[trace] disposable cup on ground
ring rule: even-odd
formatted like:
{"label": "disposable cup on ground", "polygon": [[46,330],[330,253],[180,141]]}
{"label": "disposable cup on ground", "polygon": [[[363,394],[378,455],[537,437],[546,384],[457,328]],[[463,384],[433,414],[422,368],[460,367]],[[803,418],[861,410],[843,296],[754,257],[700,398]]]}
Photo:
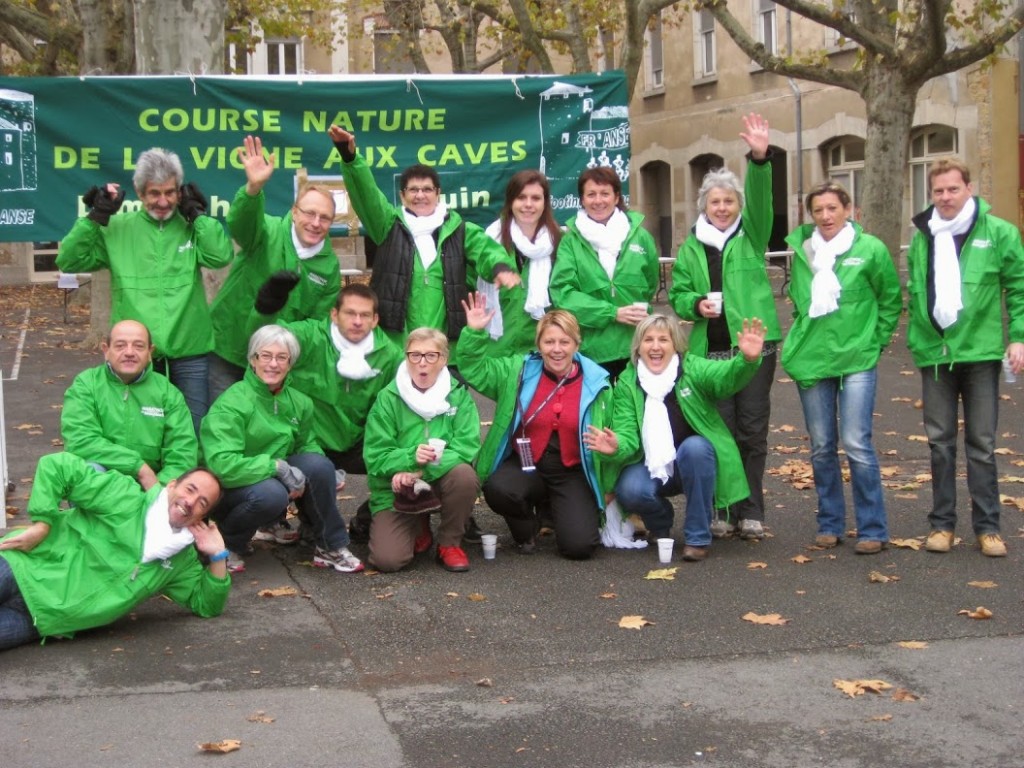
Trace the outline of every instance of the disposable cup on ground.
{"label": "disposable cup on ground", "polygon": [[672,538],[657,538],[659,562],[665,564],[672,562],[672,556],[674,541]]}
{"label": "disposable cup on ground", "polygon": [[493,534],[482,534],[481,539],[484,559],[490,560],[496,558],[497,535]]}
{"label": "disposable cup on ground", "polygon": [[435,459],[430,463],[434,465],[439,464],[447,443],[445,440],[438,438],[428,438],[428,444],[435,450]]}

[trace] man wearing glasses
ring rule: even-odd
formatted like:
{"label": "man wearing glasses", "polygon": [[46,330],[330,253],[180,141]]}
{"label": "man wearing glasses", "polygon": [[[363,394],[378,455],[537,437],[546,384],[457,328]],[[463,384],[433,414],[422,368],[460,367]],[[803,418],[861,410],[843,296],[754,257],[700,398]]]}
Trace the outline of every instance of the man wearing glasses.
{"label": "man wearing glasses", "polygon": [[282,217],[266,215],[263,188],[274,171],[274,156],[264,156],[260,137],[247,136],[237,153],[246,173],[246,182],[236,194],[227,217],[228,230],[240,248],[229,274],[211,307],[215,344],[210,364],[210,393],[213,400],[244,375],[248,338],[245,320],[249,315],[261,286],[280,270],[298,274],[298,284],[293,287],[291,281],[267,287],[270,293],[281,292],[288,298],[275,319],[284,322],[325,317],[334,306],[341,284],[338,260],[329,239],[329,231],[335,215],[335,202],[329,190],[316,184],[302,187],[290,212]]}

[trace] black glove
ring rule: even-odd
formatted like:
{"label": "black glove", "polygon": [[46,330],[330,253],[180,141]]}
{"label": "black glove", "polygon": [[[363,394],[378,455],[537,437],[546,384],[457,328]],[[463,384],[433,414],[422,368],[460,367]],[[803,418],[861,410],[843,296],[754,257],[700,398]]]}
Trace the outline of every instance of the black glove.
{"label": "black glove", "polygon": [[198,216],[207,214],[208,202],[199,188],[194,183],[190,182],[181,187],[179,191],[179,201],[178,206],[179,210],[188,223],[193,223]]}
{"label": "black glove", "polygon": [[287,302],[291,291],[298,283],[301,277],[298,273],[286,270],[281,270],[273,274],[259,289],[255,303],[255,308],[258,313],[268,315],[275,314],[281,310]]}
{"label": "black glove", "polygon": [[116,197],[112,197],[105,186],[101,187],[93,186],[82,197],[84,203],[91,208],[87,216],[102,226],[107,226],[112,215],[118,212],[125,197],[125,191],[120,188]]}
{"label": "black glove", "polygon": [[351,163],[355,159],[356,155],[353,151],[350,150],[348,141],[342,142],[333,142],[335,147],[338,151],[343,161],[347,163]]}

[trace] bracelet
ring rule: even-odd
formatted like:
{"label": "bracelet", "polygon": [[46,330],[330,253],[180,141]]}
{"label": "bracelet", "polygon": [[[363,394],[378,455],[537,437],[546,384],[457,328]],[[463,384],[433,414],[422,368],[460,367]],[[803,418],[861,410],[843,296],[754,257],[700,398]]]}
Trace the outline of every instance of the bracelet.
{"label": "bracelet", "polygon": [[222,549],[222,550],[214,554],[209,557],[209,562],[212,563],[218,562],[226,560],[229,556],[230,552],[226,549]]}

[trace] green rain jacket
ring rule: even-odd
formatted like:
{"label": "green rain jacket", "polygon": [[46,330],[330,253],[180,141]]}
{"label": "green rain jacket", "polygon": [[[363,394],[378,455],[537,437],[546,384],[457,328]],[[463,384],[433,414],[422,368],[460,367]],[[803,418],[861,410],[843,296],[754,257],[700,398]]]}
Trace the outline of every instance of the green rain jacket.
{"label": "green rain jacket", "polygon": [[282,270],[297,272],[300,276],[299,283],[291,290],[284,308],[277,314],[278,320],[293,321],[326,316],[335,305],[341,285],[339,263],[328,236],[319,253],[307,259],[299,259],[292,238],[292,214],[278,217],[265,214],[265,197],[262,191],[256,196],[248,196],[243,185],[235,196],[227,217],[228,230],[241,249],[235,258],[228,276],[211,306],[216,355],[240,367],[245,367],[248,341],[245,322],[251,312],[259,289],[273,273]]}
{"label": "green rain jacket", "polygon": [[960,257],[962,308],[955,323],[941,332],[931,319],[935,291],[929,295],[929,276],[932,270],[934,242],[927,223],[931,215],[931,206],[913,219],[917,227],[907,257],[909,272],[907,288],[909,299],[908,344],[916,366],[923,367],[1001,359],[1005,352],[1002,309],[1004,296],[1008,319],[1008,342],[1024,342],[1024,252],[1019,231],[1015,225],[990,214],[990,204],[976,197],[978,216],[961,249]]}
{"label": "green rain jacket", "polygon": [[575,217],[569,220],[566,233],[560,241],[550,283],[550,294],[554,307],[567,310],[577,318],[584,338],[579,353],[599,363],[628,358],[635,327],[615,321],[617,308],[637,302],[652,302],[657,289],[659,274],[658,252],[653,237],[641,226],[642,214],[629,211],[630,231],[623,243],[611,280],[599,262],[597,252],[578,231]]}
{"label": "green rain jacket", "polygon": [[[718,401],[731,396],[748,384],[761,364],[761,359],[749,363],[741,354],[725,361],[709,360],[685,353],[680,360],[681,374],[674,391],[683,414],[694,431],[708,440],[714,448],[716,465],[715,508],[722,509],[749,497],[749,489],[738,448],[716,405]],[[613,456],[599,456],[615,469],[608,473],[615,478],[624,467],[644,461],[641,433],[647,397],[639,385],[635,364],[631,363],[620,376],[614,388],[612,426],[618,438],[619,451]]]}
{"label": "green rain jacket", "polygon": [[[364,460],[368,471],[369,501],[371,512],[375,513],[393,508],[394,496],[391,486],[392,477],[399,472],[422,471],[424,480],[433,483],[461,463],[473,464],[480,449],[480,422],[478,410],[468,389],[453,379],[448,401],[451,407],[447,412],[427,421],[408,407],[399,395],[397,384],[393,381],[379,394],[367,417],[364,444]],[[447,442],[439,464],[417,465],[415,457],[417,445],[426,443],[429,438],[440,438]]]}
{"label": "green rain jacket", "polygon": [[[778,342],[782,337],[771,285],[766,271],[765,254],[771,233],[774,215],[772,204],[772,174],[770,162],[758,163],[752,160],[748,162],[745,182],[745,205],[741,214],[741,226],[726,244],[722,259],[722,282],[723,308],[731,339],[735,340],[744,319],[761,318],[766,330],[766,342]],[[679,249],[672,273],[672,283],[669,293],[670,304],[680,318],[694,323],[689,336],[689,353],[704,357],[707,352],[707,332],[708,320],[696,311],[696,305],[712,289],[704,246],[692,231]]]}
{"label": "green rain jacket", "polygon": [[870,370],[876,366],[882,350],[889,344],[903,306],[899,280],[893,261],[885,245],[877,238],[864,232],[858,224],[852,223],[856,233],[851,249],[837,258],[833,268],[839,280],[841,291],[836,311],[813,319],[807,316],[811,301],[812,257],[807,252],[815,225],[807,224],[794,230],[787,238],[787,242],[794,251],[789,295],[794,304],[793,323],[784,343],[780,364],[801,387],[810,387],[820,380]]}
{"label": "green rain jacket", "polygon": [[[106,625],[127,614],[145,599],[161,594],[203,618],[222,614],[230,592],[230,577],[216,578],[200,563],[195,546],[189,546],[167,559],[141,563],[147,512],[163,490],[159,484],[145,493],[135,480],[117,472],[98,473],[82,459],[67,452],[43,456],[38,464],[27,513],[32,522],[45,522],[52,527],[47,537],[29,553],[16,550],[0,551],[9,564],[40,636],[68,636],[80,630]],[[72,508],[60,508],[62,499],[68,500]]]}
{"label": "green rain jacket", "polygon": [[135,477],[144,463],[153,470],[163,485],[197,465],[198,445],[190,413],[182,394],[167,378],[154,372],[150,364],[134,382],[126,384],[111,370],[107,363],[81,372],[66,391],[61,416],[61,434],[66,451],[111,470]]}
{"label": "green rain jacket", "polygon": [[246,371],[242,381],[235,383],[216,400],[201,423],[200,443],[205,462],[227,489],[249,486],[276,475],[276,460],[300,453],[323,453],[315,439],[313,426],[314,414],[313,403],[308,397],[290,386],[287,380],[280,391],[272,393],[250,367]]}
{"label": "green rain jacket", "polygon": [[191,226],[177,211],[168,221],[158,222],[142,209],[112,216],[107,226],[102,226],[87,217],[80,218],[60,244],[57,265],[63,272],[86,272],[109,268],[111,276],[111,325],[125,319],[133,319],[146,325],[151,334],[155,357],[178,358],[205,354],[213,348],[213,334],[200,267],[218,269],[230,263],[233,251],[230,241],[219,222],[208,216],[199,216]]}

